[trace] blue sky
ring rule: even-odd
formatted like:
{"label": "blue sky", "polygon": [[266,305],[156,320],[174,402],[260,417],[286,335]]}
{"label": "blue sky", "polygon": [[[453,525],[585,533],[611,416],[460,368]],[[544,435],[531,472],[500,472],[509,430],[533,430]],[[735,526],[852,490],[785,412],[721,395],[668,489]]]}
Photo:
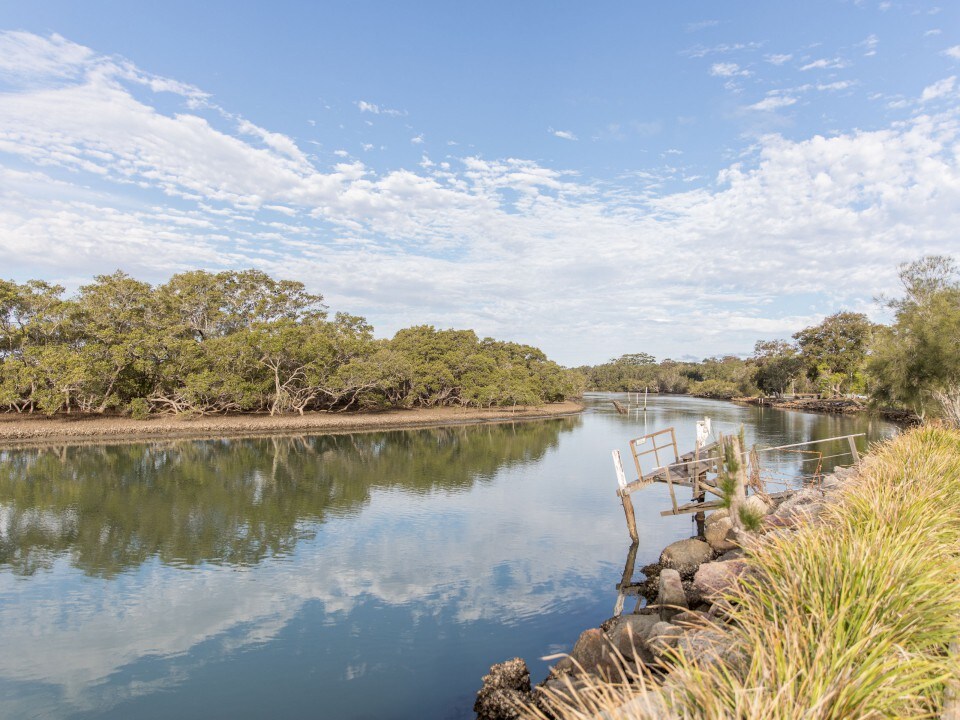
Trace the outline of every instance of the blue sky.
{"label": "blue sky", "polygon": [[842,308],[884,317],[872,297],[896,290],[896,264],[930,253],[960,254],[960,136],[960,7],[952,3],[841,0],[800,3],[454,3],[52,2],[0,3],[0,276],[21,280],[38,277],[75,287],[117,267],[155,283],[183,270],[258,267],[323,292],[331,309],[365,315],[383,337],[412,324],[475,328],[480,334],[535,344],[564,364],[596,363],[625,352],[649,351],[661,358],[749,352],[755,340],[786,336]]}

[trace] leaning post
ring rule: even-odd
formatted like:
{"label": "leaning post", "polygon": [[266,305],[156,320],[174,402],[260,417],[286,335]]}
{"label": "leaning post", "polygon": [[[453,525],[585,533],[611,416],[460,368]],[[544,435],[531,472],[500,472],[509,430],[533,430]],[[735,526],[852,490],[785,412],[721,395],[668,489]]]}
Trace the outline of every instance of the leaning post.
{"label": "leaning post", "polygon": [[635,514],[634,509],[630,495],[626,490],[626,479],[619,450],[613,450],[612,455],[618,482],[618,495],[620,496],[627,524],[629,534],[632,540],[636,543],[639,539],[636,526]]}

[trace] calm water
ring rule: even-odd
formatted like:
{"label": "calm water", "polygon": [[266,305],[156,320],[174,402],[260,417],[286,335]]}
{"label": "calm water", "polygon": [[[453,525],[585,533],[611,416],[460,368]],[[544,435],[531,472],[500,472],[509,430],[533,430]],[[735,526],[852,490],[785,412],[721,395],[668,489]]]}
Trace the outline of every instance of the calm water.
{"label": "calm water", "polygon": [[[648,412],[617,416],[609,397],[591,396],[582,417],[518,424],[293,438],[160,442],[0,452],[0,716],[22,718],[469,718],[478,682],[491,663],[521,654],[539,680],[546,670],[539,656],[567,650],[580,632],[611,615],[629,543],[610,459],[611,448],[625,453],[629,439],[673,424],[682,451],[692,446],[695,420],[709,414],[715,430],[732,431],[744,423],[748,441],[770,445],[863,432],[872,440],[891,434],[894,426],[873,419],[791,413],[681,397],[650,397]],[[693,534],[690,516],[660,518],[670,501],[664,485],[634,494],[641,540],[637,566],[654,561],[665,544]],[[826,455],[847,449],[837,444]]]}

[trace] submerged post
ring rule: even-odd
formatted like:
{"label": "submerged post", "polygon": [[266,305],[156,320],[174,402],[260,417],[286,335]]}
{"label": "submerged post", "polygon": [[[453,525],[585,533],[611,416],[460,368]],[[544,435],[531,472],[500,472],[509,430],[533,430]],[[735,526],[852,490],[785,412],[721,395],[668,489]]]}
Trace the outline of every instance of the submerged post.
{"label": "submerged post", "polygon": [[639,538],[637,533],[634,508],[629,493],[626,489],[627,484],[625,475],[619,450],[613,450],[612,455],[618,482],[618,495],[620,496],[630,536],[634,542],[638,542]]}
{"label": "submerged post", "polygon": [[860,459],[859,454],[854,436],[848,436],[848,440],[854,465],[858,463]]}

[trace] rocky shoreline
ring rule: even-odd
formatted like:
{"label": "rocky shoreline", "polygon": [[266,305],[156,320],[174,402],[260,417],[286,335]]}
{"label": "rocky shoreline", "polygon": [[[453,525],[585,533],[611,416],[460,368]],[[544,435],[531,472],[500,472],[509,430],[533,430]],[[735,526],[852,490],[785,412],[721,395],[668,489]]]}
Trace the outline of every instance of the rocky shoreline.
{"label": "rocky shoreline", "polygon": [[[864,403],[857,399],[840,397],[830,398],[812,398],[734,397],[728,399],[736,403],[810,412],[838,414],[854,414],[866,412],[871,412],[871,408]],[[892,408],[881,408],[875,412],[882,418],[897,423],[909,425],[919,424],[920,418],[910,411]]]}
{"label": "rocky shoreline", "polygon": [[[646,605],[632,613],[611,617],[597,627],[583,631],[570,652],[555,664],[544,681],[533,687],[525,661],[518,657],[493,666],[485,677],[474,707],[478,720],[514,720],[521,717],[518,708],[533,706],[549,718],[558,698],[596,681],[637,677],[645,673],[664,680],[671,674],[670,658],[676,652],[703,658],[718,657],[735,651],[722,645],[722,636],[715,630],[726,621],[725,593],[751,570],[739,543],[727,510],[718,510],[705,517],[703,536],[677,541],[663,549],[658,562],[641,568],[646,579],[637,585],[638,593],[646,599]],[[785,499],[765,501],[755,494],[748,498],[754,510],[763,514],[760,532],[746,536],[746,545],[765,533],[786,532],[817,520],[822,509],[842,484],[856,476],[856,469],[840,468],[825,478],[821,487],[801,489]]]}

